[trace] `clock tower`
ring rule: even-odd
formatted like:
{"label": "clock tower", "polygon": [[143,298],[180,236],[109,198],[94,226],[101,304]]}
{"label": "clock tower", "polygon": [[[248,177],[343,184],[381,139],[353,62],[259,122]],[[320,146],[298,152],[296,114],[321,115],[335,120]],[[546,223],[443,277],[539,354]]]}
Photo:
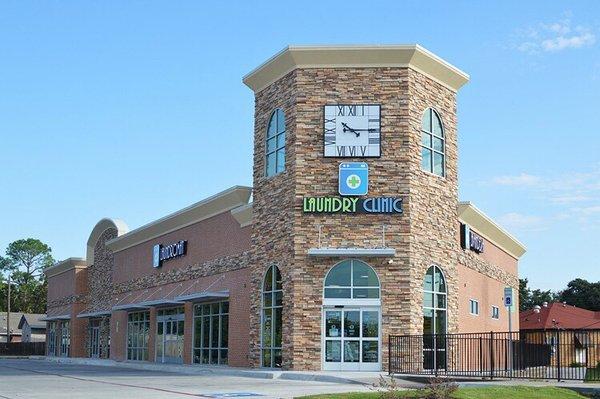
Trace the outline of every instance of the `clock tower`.
{"label": "clock tower", "polygon": [[[456,92],[469,80],[466,74],[418,45],[383,46],[288,47],[247,75],[243,80],[255,93],[252,254],[251,341],[251,365],[302,370],[385,370],[387,362],[387,337],[391,334],[423,333],[423,280],[432,264],[442,270],[447,286],[447,320],[442,321],[447,332],[456,330],[457,284],[457,210],[458,206]],[[305,205],[314,198],[314,209]],[[341,192],[342,182],[349,192]]]}

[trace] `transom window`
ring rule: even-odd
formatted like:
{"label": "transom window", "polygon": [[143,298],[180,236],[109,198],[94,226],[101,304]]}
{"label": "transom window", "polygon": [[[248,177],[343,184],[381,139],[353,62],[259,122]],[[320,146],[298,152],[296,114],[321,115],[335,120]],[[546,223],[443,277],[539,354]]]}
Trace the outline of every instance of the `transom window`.
{"label": "transom window", "polygon": [[285,169],[285,117],[283,111],[278,108],[273,113],[270,119],[268,126],[266,138],[266,176],[269,177],[284,171]]}
{"label": "transom window", "polygon": [[427,108],[424,113],[422,120],[422,125],[421,129],[422,137],[422,160],[421,162],[423,170],[440,176],[445,176],[445,141],[443,128],[441,119],[437,112],[431,108]]}
{"label": "transom window", "polygon": [[262,348],[261,353],[262,363],[262,367],[275,367],[280,368],[282,363],[282,281],[280,272],[277,266],[271,266],[266,273],[263,284],[262,297]]}
{"label": "transom window", "polygon": [[374,270],[367,264],[359,260],[346,260],[339,263],[330,270],[325,279],[324,296],[326,298],[368,299],[376,299],[380,298],[380,287],[379,280]]}

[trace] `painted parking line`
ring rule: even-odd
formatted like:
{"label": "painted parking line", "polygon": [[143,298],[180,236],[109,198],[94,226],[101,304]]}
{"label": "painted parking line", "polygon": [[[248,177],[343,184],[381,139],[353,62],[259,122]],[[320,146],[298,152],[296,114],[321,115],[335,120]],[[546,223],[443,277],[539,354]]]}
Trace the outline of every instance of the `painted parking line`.
{"label": "painted parking line", "polygon": [[202,394],[203,397],[218,398],[228,398],[247,397],[255,397],[264,396],[264,395],[256,393],[246,392],[229,392],[227,393],[220,393],[206,394]]}

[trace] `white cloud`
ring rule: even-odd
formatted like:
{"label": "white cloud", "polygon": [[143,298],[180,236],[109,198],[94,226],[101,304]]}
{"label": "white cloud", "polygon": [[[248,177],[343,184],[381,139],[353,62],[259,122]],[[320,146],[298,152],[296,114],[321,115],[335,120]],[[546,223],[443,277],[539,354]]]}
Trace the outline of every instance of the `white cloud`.
{"label": "white cloud", "polygon": [[538,184],[541,179],[537,176],[524,173],[514,176],[500,176],[493,179],[492,178],[492,182],[499,185],[510,186],[533,186]]}
{"label": "white cloud", "polygon": [[498,222],[504,227],[509,230],[518,231],[539,231],[545,229],[544,223],[544,219],[542,217],[533,215],[526,215],[514,212],[510,212],[499,217]]}
{"label": "white cloud", "polygon": [[550,199],[552,202],[558,204],[568,204],[578,202],[582,202],[587,201],[591,199],[589,196],[583,195],[559,195]]}
{"label": "white cloud", "polygon": [[569,17],[559,21],[550,23],[542,23],[523,29],[517,30],[514,35],[517,42],[512,46],[519,51],[531,54],[537,54],[543,52],[557,52],[569,49],[574,49],[592,46],[596,43],[596,35],[594,31],[587,27],[579,25],[573,26]]}

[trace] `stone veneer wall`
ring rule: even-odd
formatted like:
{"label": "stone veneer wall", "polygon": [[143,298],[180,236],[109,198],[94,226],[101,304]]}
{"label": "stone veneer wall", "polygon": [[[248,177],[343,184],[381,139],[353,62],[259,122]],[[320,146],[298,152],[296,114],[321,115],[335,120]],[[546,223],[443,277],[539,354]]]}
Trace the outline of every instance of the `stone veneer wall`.
{"label": "stone veneer wall", "polygon": [[116,228],[109,228],[103,232],[95,243],[93,264],[88,266],[88,312],[111,309],[113,284],[112,281],[112,273],[114,261],[114,256],[113,251],[106,247],[106,242],[117,237],[118,233]]}
{"label": "stone veneer wall", "polygon": [[[283,364],[284,369],[321,369],[321,314],[323,281],[327,271],[342,259],[308,259],[308,248],[317,247],[318,228],[322,227],[322,247],[382,247],[382,225],[386,224],[386,246],[395,248],[397,253],[391,264],[385,259],[365,259],[379,274],[382,290],[383,366],[386,366],[388,334],[421,334],[423,322],[422,315],[423,279],[428,268],[435,264],[444,271],[448,288],[448,332],[458,330],[458,263],[463,263],[492,278],[514,283],[516,278],[500,268],[465,254],[456,239],[458,195],[458,167],[456,93],[418,72],[405,68],[312,68],[294,70],[255,95],[254,191],[252,248],[253,286],[251,317],[251,357],[253,365],[258,366],[260,358],[260,291],[265,270],[272,264],[277,264],[282,272],[284,293]],[[339,163],[349,159],[323,158],[323,105],[337,103],[382,104],[382,157],[368,159],[370,178],[369,196],[401,196],[405,199],[403,215],[304,215],[301,205],[303,196],[337,195],[337,176]],[[446,177],[440,177],[421,171],[421,119],[427,107],[435,108],[442,118],[445,133]],[[265,178],[265,134],[270,116],[276,107],[283,108],[286,118],[286,171],[270,178]]]}
{"label": "stone veneer wall", "polygon": [[[294,176],[296,165],[295,148],[289,144],[295,142],[296,119],[296,102],[306,100],[300,96],[296,88],[296,71],[293,71],[261,92],[256,94],[255,103],[254,163],[253,176],[254,185],[253,198],[253,219],[251,243],[251,260],[250,337],[250,364],[255,367],[260,367],[260,353],[261,291],[263,279],[266,271],[271,265],[277,265],[281,271],[284,294],[283,305],[283,367],[287,369],[292,368],[292,359],[293,345],[298,343],[292,339],[292,309],[301,299],[295,299],[293,286],[297,280],[296,271],[293,261],[294,187]],[[286,171],[271,177],[265,177],[265,135],[270,118],[275,108],[281,108],[285,114],[286,122]]]}

